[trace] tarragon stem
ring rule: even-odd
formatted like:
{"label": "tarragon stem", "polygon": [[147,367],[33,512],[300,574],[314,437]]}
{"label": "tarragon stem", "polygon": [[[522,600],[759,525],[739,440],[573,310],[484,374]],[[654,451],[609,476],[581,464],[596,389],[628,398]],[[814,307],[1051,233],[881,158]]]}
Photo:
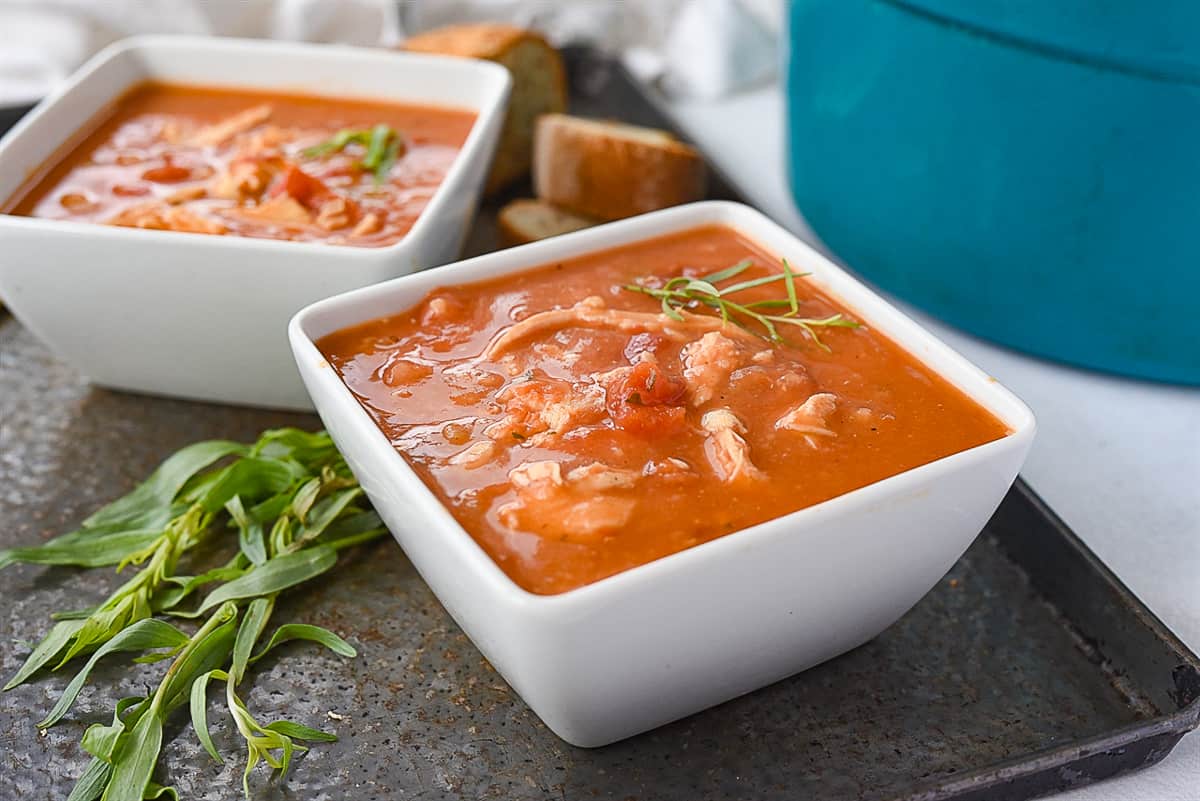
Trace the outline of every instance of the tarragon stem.
{"label": "tarragon stem", "polygon": [[[249,798],[251,772],[260,761],[285,774],[302,741],[335,741],[337,736],[287,720],[259,723],[236,691],[255,662],[280,643],[299,639],[318,643],[343,656],[354,657],[354,647],[332,632],[304,623],[284,623],[260,646],[280,594],[333,568],[341,550],[376,539],[386,533],[378,516],[364,504],[362,491],[327,434],[281,429],[266,432],[251,446],[222,442],[198,443],[169,458],[143,485],[89,518],[80,529],[36,547],[0,552],[0,567],[16,562],[137,568],[137,572],[95,609],[65,612],[4,689],[22,684],[42,667],[59,668],[79,655],[92,655],[39,726],[50,728],[66,716],[98,660],[120,652],[140,652],[137,662],[171,661],[158,686],[145,696],[119,700],[111,725],[95,724],[84,733],[82,747],[94,757],[70,794],[70,801],[132,801],[176,795],[150,780],[160,757],[165,720],[178,708],[187,704],[200,742],[214,759],[221,759],[208,730],[207,688],[211,681],[225,681],[226,707],[248,750],[242,788]],[[238,551],[226,564],[189,576],[176,574],[176,568],[201,542],[222,539]],[[202,620],[191,636],[154,617],[155,613]],[[194,594],[205,593],[190,612],[182,607]],[[95,556],[97,545],[104,548],[102,559]]]}
{"label": "tarragon stem", "polygon": [[[715,310],[725,322],[735,324],[760,336],[777,345],[789,344],[779,331],[778,325],[796,326],[819,347],[826,351],[830,350],[817,334],[816,328],[858,328],[861,324],[838,313],[823,318],[801,317],[795,279],[808,274],[794,272],[786,260],[782,261],[783,272],[745,280],[721,288],[717,285],[737,277],[753,266],[753,260],[745,259],[731,266],[702,277],[675,276],[657,286],[646,283],[624,284],[622,289],[647,295],[659,300],[662,313],[678,321],[684,320],[681,310],[694,311],[703,307]],[[730,299],[730,295],[779,282],[784,282],[787,297],[740,303]],[[768,309],[787,309],[779,314],[764,313]]]}
{"label": "tarragon stem", "polygon": [[369,129],[349,129],[341,130],[329,139],[300,151],[303,158],[321,158],[344,149],[353,143],[365,147],[365,153],[358,163],[364,170],[372,173],[377,187],[386,180],[396,160],[404,151],[404,141],[399,132],[385,124],[378,124]]}

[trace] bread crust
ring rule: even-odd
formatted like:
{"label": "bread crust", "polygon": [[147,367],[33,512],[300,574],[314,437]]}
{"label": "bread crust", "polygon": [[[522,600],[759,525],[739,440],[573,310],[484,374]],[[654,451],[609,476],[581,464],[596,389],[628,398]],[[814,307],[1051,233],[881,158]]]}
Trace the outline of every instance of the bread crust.
{"label": "bread crust", "polygon": [[481,23],[454,25],[434,29],[408,38],[402,45],[404,50],[491,60],[495,60],[523,39],[536,39],[549,46],[541,36],[531,31],[514,26],[502,24]]}
{"label": "bread crust", "polygon": [[490,60],[507,67],[513,78],[513,89],[496,153],[484,190],[487,195],[494,194],[526,175],[531,167],[534,129],[537,116],[549,112],[562,112],[567,106],[567,91],[565,71],[561,56],[547,40],[537,32],[505,24],[481,23],[448,26],[416,35],[403,44],[404,50]]}
{"label": "bread crust", "polygon": [[650,211],[704,199],[708,177],[703,160],[695,149],[661,132],[614,124],[608,125],[561,114],[550,114],[539,118],[534,145],[533,169],[535,192],[539,198],[578,214],[605,220],[615,220]]}
{"label": "bread crust", "polygon": [[510,202],[501,209],[497,218],[499,236],[503,245],[508,246],[523,244],[575,231],[598,224],[599,220],[589,219],[554,207],[544,201],[531,199],[518,199]]}

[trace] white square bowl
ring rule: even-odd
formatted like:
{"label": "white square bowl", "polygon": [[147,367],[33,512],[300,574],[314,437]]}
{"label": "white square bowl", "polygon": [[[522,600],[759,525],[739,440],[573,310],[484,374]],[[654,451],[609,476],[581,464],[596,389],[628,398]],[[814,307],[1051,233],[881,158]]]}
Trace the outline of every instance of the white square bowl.
{"label": "white square bowl", "polygon": [[476,121],[451,169],[412,229],[394,246],[371,248],[134,229],[0,214],[0,299],[57,354],[98,385],[171,396],[285,408],[311,409],[286,345],[286,321],[301,307],[318,299],[454,260],[472,220],[503,120],[511,80],[506,68],[487,62],[370,49],[217,38],[143,37],[120,41],[95,57],[0,140],[0,200],[11,198],[28,174],[56,155],[89,120],[130,87],[145,80],[263,90],[457,107],[476,112]]}
{"label": "white square bowl", "polygon": [[[289,336],[304,381],[325,424],[375,506],[417,569],[464,631],[536,713],[563,739],[578,746],[599,746],[652,728],[774,682],[860,645],[897,620],[937,583],[976,537],[1016,477],[1036,432],[1032,413],[1019,399],[845,272],[756,211],[736,203],[711,202],[679,207],[480,257],[322,301],[302,310],[290,323]],[[394,448],[316,348],[313,341],[338,329],[411,308],[433,289],[485,279],[711,222],[731,226],[811,275],[810,279],[1003,421],[1012,432],[1006,437],[941,459],[768,522],[748,528],[559,595],[534,595],[514,584],[464,530]]]}

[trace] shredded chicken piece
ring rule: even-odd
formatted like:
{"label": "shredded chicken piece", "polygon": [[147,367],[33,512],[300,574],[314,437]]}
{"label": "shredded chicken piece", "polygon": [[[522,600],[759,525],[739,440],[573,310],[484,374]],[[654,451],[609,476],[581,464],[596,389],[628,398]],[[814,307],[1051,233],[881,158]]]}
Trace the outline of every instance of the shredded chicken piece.
{"label": "shredded chicken piece", "polygon": [[563,433],[579,426],[596,422],[605,415],[603,391],[597,385],[585,385],[562,401],[547,404],[540,412],[539,417],[549,431]]}
{"label": "shredded chicken piece", "polygon": [[508,354],[500,358],[499,363],[508,377],[515,377],[519,375],[524,371],[524,367],[514,354]]}
{"label": "shredded chicken piece", "polygon": [[643,468],[643,475],[652,476],[658,476],[664,478],[679,478],[684,476],[695,475],[690,466],[685,460],[675,457],[668,457],[662,460],[646,462]]}
{"label": "shredded chicken piece", "polygon": [[166,141],[175,144],[182,142],[187,128],[192,127],[183,125],[179,120],[171,119],[162,124],[159,134]]}
{"label": "shredded chicken piece", "polygon": [[606,387],[626,378],[632,373],[633,367],[629,365],[623,365],[604,372],[592,374],[592,378],[598,385]]}
{"label": "shredded chicken piece", "polygon": [[831,393],[817,393],[812,395],[801,404],[784,415],[775,424],[775,429],[784,429],[810,435],[834,437],[836,433],[828,428],[828,418],[837,408],[837,396]]}
{"label": "shredded chicken piece", "polygon": [[575,502],[566,511],[561,520],[561,526],[565,540],[579,542],[594,542],[609,534],[616,532],[626,524],[632,516],[637,501],[631,497],[600,496]]}
{"label": "shredded chicken piece", "polygon": [[595,461],[594,463],[574,468],[567,473],[566,479],[576,489],[590,493],[599,493],[616,489],[628,489],[633,487],[641,474],[636,471],[614,468]]}
{"label": "shredded chicken piece", "polygon": [[258,130],[252,131],[245,136],[239,138],[237,144],[241,153],[248,155],[262,155],[278,153],[283,145],[295,139],[301,132],[294,128],[286,128],[274,125],[267,125]]}
{"label": "shredded chicken piece", "polygon": [[489,425],[484,431],[485,435],[495,440],[505,440],[517,433],[524,437],[547,432],[561,434],[583,425],[597,422],[605,416],[604,395],[602,387],[589,383],[571,383],[563,380],[542,377],[519,380],[510,383],[496,394],[496,400],[503,405],[504,418]]}
{"label": "shredded chicken piece", "polygon": [[759,365],[766,365],[774,363],[775,359],[775,353],[773,349],[768,348],[759,351],[751,357],[751,361]]}
{"label": "shredded chicken piece", "polygon": [[441,296],[432,297],[427,303],[425,312],[422,317],[422,323],[426,325],[437,323],[444,323],[454,320],[458,307],[457,303],[453,303],[445,297]]}
{"label": "shredded chicken piece", "polygon": [[527,462],[511,470],[508,477],[514,486],[526,489],[548,484],[558,486],[562,486],[564,482],[560,464],[554,461],[545,460],[539,461]]}
{"label": "shredded chicken piece", "polygon": [[578,362],[582,354],[581,349],[587,347],[586,339],[567,344],[557,341],[561,333],[554,338],[538,342],[531,346],[531,350],[535,356],[535,361],[546,362],[558,362],[567,367],[572,367]]}
{"label": "shredded chicken piece", "polygon": [[381,217],[375,211],[365,214],[352,231],[352,235],[357,236],[366,236],[377,232],[382,229],[383,222]]}
{"label": "shredded chicken piece", "polygon": [[761,479],[766,477],[750,460],[749,447],[742,435],[747,431],[744,424],[733,412],[725,408],[719,408],[705,413],[701,420],[701,425],[710,435],[705,443],[705,452],[710,462],[723,481],[731,482],[740,478]]}
{"label": "shredded chicken piece", "polygon": [[503,504],[496,511],[503,524],[511,528],[579,544],[592,544],[621,529],[632,517],[636,502],[632,497],[601,496],[587,499],[533,505],[518,501]]}
{"label": "shredded chicken piece", "polygon": [[490,440],[482,440],[474,443],[462,451],[449,458],[448,463],[461,466],[467,469],[476,469],[491,461],[497,453],[497,444]]}
{"label": "shredded chicken piece", "polygon": [[318,226],[328,231],[339,230],[349,226],[356,211],[355,205],[345,197],[335,196],[323,202],[317,213],[316,222]]}
{"label": "shredded chicken piece", "polygon": [[811,386],[811,380],[809,376],[798,369],[797,371],[784,373],[775,379],[775,389],[782,393],[788,393],[806,386]]}
{"label": "shredded chicken piece", "polygon": [[539,312],[511,326],[494,339],[482,355],[488,359],[495,359],[521,341],[535,335],[570,327],[605,328],[623,332],[646,332],[655,333],[678,341],[694,339],[697,333],[708,331],[722,331],[732,336],[754,340],[754,335],[735,326],[724,322],[718,317],[680,312],[684,318],[683,322],[676,321],[664,314],[627,311],[607,308],[604,300],[597,296],[589,296],[569,308]]}
{"label": "shredded chicken piece", "polygon": [[220,174],[210,183],[208,190],[214,197],[242,201],[253,198],[258,198],[267,188],[274,174],[271,163],[258,160],[240,160],[230,165],[228,170]]}
{"label": "shredded chicken piece", "polygon": [[224,234],[228,229],[218,221],[197,214],[185,208],[165,205],[158,201],[128,207],[106,222],[111,225],[147,229],[212,234]]}
{"label": "shredded chicken piece", "polygon": [[309,224],[312,220],[312,215],[305,207],[289,195],[283,194],[271,198],[256,206],[236,209],[237,213],[256,219],[283,224]]}
{"label": "shredded chicken piece", "polygon": [[207,189],[203,186],[194,186],[180,189],[165,198],[166,202],[173,205],[181,204],[192,200],[196,200],[205,197],[207,193]]}
{"label": "shredded chicken piece", "polygon": [[262,104],[245,110],[214,124],[203,127],[192,137],[192,143],[201,146],[213,146],[222,144],[236,135],[246,131],[266,121],[272,115],[272,107],[268,104]]}
{"label": "shredded chicken piece", "polygon": [[705,334],[699,339],[684,346],[681,352],[683,364],[683,375],[686,383],[690,403],[694,406],[701,406],[712,399],[720,385],[727,382],[732,371],[740,365],[743,359],[736,343],[720,332],[712,331]]}
{"label": "shredded chicken piece", "polygon": [[604,494],[608,491],[618,491],[627,487],[624,472],[598,463],[576,468],[563,477],[560,464],[550,461],[537,461],[524,464],[510,471],[509,478],[517,492],[517,500],[502,505],[497,510],[500,520],[509,527],[577,543],[591,543],[617,530],[628,522],[634,510],[636,499],[627,495]]}

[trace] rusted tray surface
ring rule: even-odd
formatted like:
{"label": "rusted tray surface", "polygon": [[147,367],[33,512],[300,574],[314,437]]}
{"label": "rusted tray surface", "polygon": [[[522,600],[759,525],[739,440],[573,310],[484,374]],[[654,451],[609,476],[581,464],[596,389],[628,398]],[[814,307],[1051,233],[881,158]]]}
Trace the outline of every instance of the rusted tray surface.
{"label": "rusted tray surface", "polygon": [[[262,799],[539,798],[682,799],[1019,799],[1154,764],[1200,719],[1200,661],[1170,634],[1020,482],[977,543],[919,606],[872,643],[804,674],[645,735],[598,750],[573,749],[547,730],[473,648],[391,540],[372,546],[309,593],[289,597],[279,616],[326,625],[344,634],[359,648],[359,658],[347,661],[299,644],[257,667],[247,701],[265,719],[281,716],[335,730],[343,739],[299,757],[286,784],[255,778],[255,796]],[[172,401],[91,389],[11,318],[0,317],[0,548],[61,533],[148,473],[163,457],[193,440],[216,437],[250,440],[263,428],[285,424],[316,428],[316,417]],[[33,724],[51,706],[68,677],[51,677],[0,696],[0,798],[64,798],[87,760],[77,743],[85,725],[110,718],[112,702],[140,686],[136,678],[109,685],[128,668],[102,664],[68,720],[39,738]],[[10,675],[47,625],[51,610],[83,607],[116,585],[111,573],[17,566],[0,573],[0,670]],[[216,766],[181,720],[167,732],[162,783],[175,785],[184,799],[232,799],[240,794],[239,740],[229,721],[212,712],[214,739],[230,760]],[[591,54],[570,53],[577,104],[586,112],[663,125],[619,69]],[[486,212],[471,248],[489,247]]]}

